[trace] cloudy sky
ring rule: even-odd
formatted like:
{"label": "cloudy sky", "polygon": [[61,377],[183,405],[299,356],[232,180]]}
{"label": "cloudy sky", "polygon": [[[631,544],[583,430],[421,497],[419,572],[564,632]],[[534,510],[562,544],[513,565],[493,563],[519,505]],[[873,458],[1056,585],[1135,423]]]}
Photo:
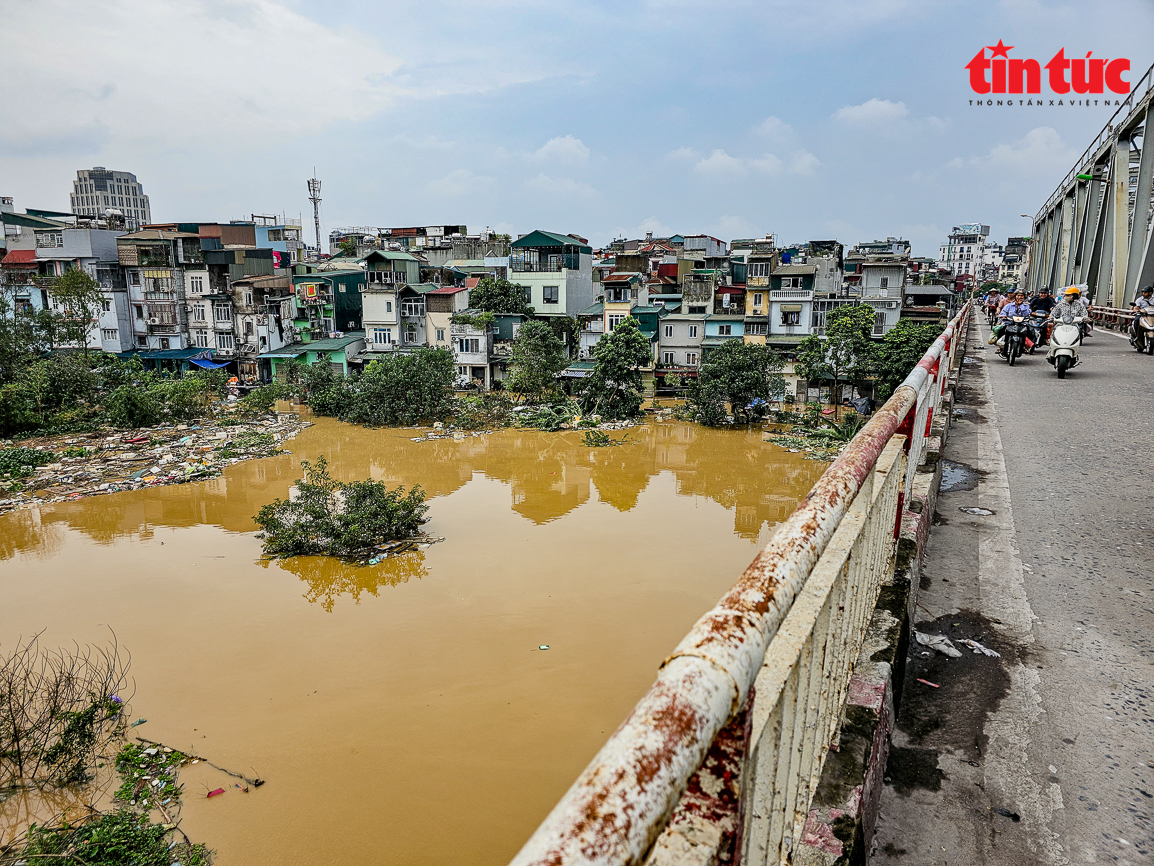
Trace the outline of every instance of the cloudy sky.
{"label": "cloudy sky", "polygon": [[76,169],[98,165],[135,172],[150,196],[154,220],[224,220],[283,211],[312,223],[305,182],[315,168],[323,183],[322,227],[457,223],[521,233],[536,228],[579,233],[599,245],[618,235],[706,232],[727,239],[774,233],[784,242],[834,237],[848,243],[896,234],[912,240],[916,254],[931,255],[955,222],[986,221],[998,238],[1025,233],[1029,223],[1017,215],[1035,211],[1114,110],[1100,107],[973,108],[965,65],[981,46],[1004,40],[1014,55],[1047,61],[1062,46],[1068,56],[1129,57],[1135,83],[1153,59],[1154,12],[1146,0],[954,2],[899,0],[567,2],[507,0],[402,4],[357,0],[0,0],[0,194],[16,196],[16,206],[66,209]]}

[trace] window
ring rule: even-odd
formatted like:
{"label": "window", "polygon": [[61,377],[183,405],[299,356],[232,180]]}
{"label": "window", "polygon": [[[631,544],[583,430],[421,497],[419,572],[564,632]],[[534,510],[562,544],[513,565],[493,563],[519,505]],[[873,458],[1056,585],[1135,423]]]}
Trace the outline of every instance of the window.
{"label": "window", "polygon": [[698,335],[698,325],[690,325],[688,331],[689,329],[689,338],[696,338]]}
{"label": "window", "polygon": [[118,329],[101,329],[101,336],[103,341],[116,341],[118,338]]}
{"label": "window", "polygon": [[243,296],[244,298],[244,305],[250,308],[253,304],[253,296],[252,292],[244,292]]}
{"label": "window", "polygon": [[688,313],[693,314],[704,314],[706,310],[705,306],[689,306]]}
{"label": "window", "polygon": [[130,281],[131,285],[135,285],[139,286],[141,283],[140,275],[138,271],[131,271],[130,274]]}
{"label": "window", "polygon": [[874,336],[879,336],[884,334],[885,326],[885,312],[876,312],[874,320],[873,333]]}
{"label": "window", "polygon": [[445,342],[445,330],[439,327],[436,331],[436,338],[437,342]]}
{"label": "window", "polygon": [[251,318],[246,318],[244,321],[244,333],[246,337],[254,336],[254,329],[253,322]]}
{"label": "window", "polygon": [[101,302],[101,306],[102,312],[106,313],[111,311],[111,303],[110,299],[106,298],[102,298]]}
{"label": "window", "polygon": [[781,288],[783,289],[792,288],[794,285],[794,277],[782,277],[781,280]]}
{"label": "window", "polygon": [[664,333],[665,337],[670,338],[674,337],[674,326],[666,324],[664,328]]}
{"label": "window", "polygon": [[479,353],[480,349],[480,342],[479,338],[460,338],[458,341],[458,351],[463,354],[466,353]]}
{"label": "window", "polygon": [[796,325],[800,324],[801,311],[789,311],[783,310],[781,314],[781,323],[784,325]]}
{"label": "window", "polygon": [[663,353],[662,360],[665,365],[674,365],[674,353],[668,351]]}
{"label": "window", "polygon": [[417,343],[417,324],[410,323],[405,325],[404,340],[407,343]]}
{"label": "window", "polygon": [[753,307],[761,307],[763,303],[763,293],[758,292],[753,294]]}
{"label": "window", "polygon": [[548,304],[555,304],[559,303],[559,286],[543,286],[543,303]]}
{"label": "window", "polygon": [[232,334],[226,333],[220,333],[216,335],[216,344],[218,349],[227,350],[231,350],[234,348],[235,342]]}
{"label": "window", "polygon": [[384,346],[391,345],[393,341],[391,329],[383,328],[375,328],[373,334],[373,340],[374,344]]}
{"label": "window", "polygon": [[214,320],[217,322],[230,322],[232,318],[230,305],[226,304],[213,304],[214,314]]}
{"label": "window", "polygon": [[143,305],[134,305],[134,312],[136,318],[142,320],[145,318]]}
{"label": "window", "polygon": [[880,288],[888,288],[889,282],[889,277],[880,277]]}
{"label": "window", "polygon": [[627,317],[623,315],[611,315],[607,317],[607,332],[611,332]]}
{"label": "window", "polygon": [[415,299],[406,299],[401,302],[401,315],[408,317],[423,317],[425,313],[424,298],[417,298]]}
{"label": "window", "polygon": [[748,277],[766,277],[770,275],[770,263],[766,262],[757,262],[748,264]]}
{"label": "window", "polygon": [[147,348],[147,338],[141,334],[136,337],[136,345],[140,348]]}
{"label": "window", "polygon": [[745,334],[750,335],[767,335],[768,331],[768,323],[764,322],[748,322],[745,326]]}
{"label": "window", "polygon": [[160,344],[160,350],[168,350],[170,347],[170,342],[169,338],[163,337],[159,340]]}
{"label": "window", "polygon": [[718,325],[718,336],[732,336],[732,325],[727,324]]}
{"label": "window", "polygon": [[694,352],[686,352],[686,362],[687,366],[696,366],[698,362],[698,353]]}
{"label": "window", "polygon": [[198,322],[206,322],[206,310],[204,304],[198,304],[193,307],[193,321]]}
{"label": "window", "polygon": [[531,287],[527,286],[523,287],[525,298],[526,304],[531,304],[532,300],[532,294]]}
{"label": "window", "polygon": [[393,311],[393,306],[391,301],[386,301],[386,313],[392,313]]}
{"label": "window", "polygon": [[196,331],[193,335],[195,345],[199,348],[208,348],[208,333],[205,331]]}

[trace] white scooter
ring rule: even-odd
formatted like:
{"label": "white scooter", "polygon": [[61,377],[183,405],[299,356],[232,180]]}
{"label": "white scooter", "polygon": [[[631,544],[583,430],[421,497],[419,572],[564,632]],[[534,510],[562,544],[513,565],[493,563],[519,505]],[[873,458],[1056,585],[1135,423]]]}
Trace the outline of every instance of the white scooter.
{"label": "white scooter", "polygon": [[1083,338],[1083,325],[1088,320],[1086,316],[1075,317],[1067,314],[1062,320],[1056,322],[1050,337],[1050,346],[1046,360],[1055,367],[1059,379],[1064,379],[1068,370],[1078,364],[1078,351]]}

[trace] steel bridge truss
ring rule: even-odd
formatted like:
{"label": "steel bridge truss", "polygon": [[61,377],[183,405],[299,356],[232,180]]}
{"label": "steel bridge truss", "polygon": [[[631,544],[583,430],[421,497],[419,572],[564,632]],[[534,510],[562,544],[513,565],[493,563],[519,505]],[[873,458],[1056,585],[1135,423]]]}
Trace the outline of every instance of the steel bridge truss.
{"label": "steel bridge truss", "polygon": [[1154,147],[1145,147],[1145,130],[1151,128],[1154,66],[1149,68],[1126,99],[1034,217],[1028,284],[1031,291],[1047,288],[1054,292],[1070,284],[1086,284],[1088,298],[1097,304],[1118,308],[1133,300],[1140,287],[1154,283],[1154,252],[1151,241],[1151,209],[1154,178]]}

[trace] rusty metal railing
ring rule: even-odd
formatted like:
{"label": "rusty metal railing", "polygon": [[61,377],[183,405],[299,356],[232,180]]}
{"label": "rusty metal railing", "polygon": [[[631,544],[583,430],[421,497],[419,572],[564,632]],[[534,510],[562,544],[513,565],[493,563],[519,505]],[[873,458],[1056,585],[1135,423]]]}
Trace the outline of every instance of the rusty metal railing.
{"label": "rusty metal railing", "polygon": [[[743,762],[737,833],[743,866],[778,864],[787,859],[801,832],[825,758],[837,731],[848,685],[882,581],[890,575],[903,500],[907,499],[951,369],[956,367],[964,350],[960,338],[971,307],[966,304],[902,384],[832,464],[730,590],[692,629],[662,666],[652,686],[514,858],[513,866],[600,864],[616,866],[688,862],[674,853],[700,844],[695,840],[671,840],[670,816],[722,730],[735,716],[742,719],[749,734]],[[706,845],[698,853],[701,863],[710,863]]]}
{"label": "rusty metal railing", "polygon": [[1091,320],[1112,330],[1128,330],[1135,314],[1131,310],[1101,306],[1092,306],[1090,313]]}

